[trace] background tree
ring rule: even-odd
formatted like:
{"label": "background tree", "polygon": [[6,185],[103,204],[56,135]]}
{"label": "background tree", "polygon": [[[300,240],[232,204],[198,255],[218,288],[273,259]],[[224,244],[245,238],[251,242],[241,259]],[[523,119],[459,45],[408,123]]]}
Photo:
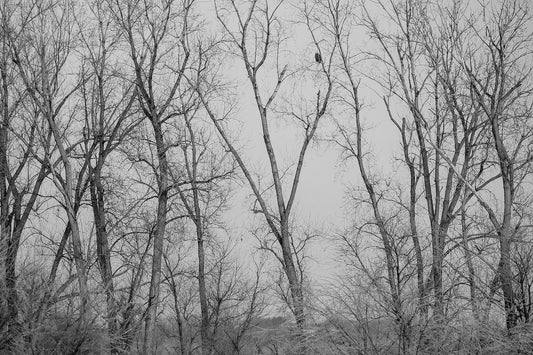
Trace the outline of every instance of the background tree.
{"label": "background tree", "polygon": [[[185,209],[185,213],[194,225],[197,244],[199,293],[201,313],[201,326],[202,352],[207,354],[212,346],[210,336],[210,318],[207,299],[208,293],[206,286],[206,244],[212,243],[213,227],[220,223],[220,214],[225,210],[229,191],[228,187],[224,186],[234,173],[234,168],[231,156],[223,152],[217,152],[214,147],[216,147],[206,126],[199,121],[198,113],[199,105],[195,104],[196,108],[184,113],[183,137],[181,138],[182,160],[182,165],[174,175],[174,184],[181,203]],[[188,101],[196,99],[196,93],[192,91],[193,96],[182,100],[184,108],[192,106]],[[184,171],[184,180],[179,177],[180,171]]]}
{"label": "background tree", "polygon": [[19,302],[16,279],[17,258],[23,233],[33,213],[39,211],[39,194],[42,185],[50,170],[44,162],[47,158],[46,156],[54,147],[50,129],[40,123],[40,115],[38,110],[29,99],[26,92],[19,89],[23,82],[17,74],[17,66],[11,54],[12,36],[21,29],[15,19],[23,20],[21,8],[12,2],[4,2],[0,9],[2,33],[0,37],[2,50],[0,56],[1,118],[0,131],[0,247],[1,251],[0,264],[0,314],[0,331],[2,335],[1,349],[8,350],[15,344],[21,331],[18,307]]}
{"label": "background tree", "polygon": [[[87,69],[83,72],[84,78],[80,91],[84,115],[83,137],[84,141],[83,153],[88,162],[88,181],[96,241],[96,256],[106,298],[106,315],[109,337],[114,342],[117,336],[117,317],[118,313],[113,276],[109,230],[106,202],[109,198],[106,194],[104,186],[105,182],[104,169],[110,156],[138,123],[137,115],[132,119],[135,113],[132,109],[136,99],[134,85],[125,80],[128,75],[119,71],[117,60],[117,47],[120,43],[117,35],[111,28],[112,18],[108,7],[104,1],[98,0],[87,5],[94,23],[88,24],[86,20],[76,19],[81,29],[81,38],[86,54],[84,59]],[[116,346],[113,342],[110,346],[111,352],[116,352]]]}
{"label": "background tree", "polygon": [[507,328],[511,330],[516,324],[516,308],[512,282],[513,276],[511,261],[511,247],[517,231],[520,227],[520,213],[512,213],[519,199],[518,190],[528,175],[531,163],[530,143],[532,138],[530,94],[532,89],[529,75],[532,71],[530,47],[533,33],[527,28],[530,17],[526,4],[519,1],[503,1],[498,7],[492,8],[484,6],[482,19],[479,25],[473,25],[473,38],[480,40],[480,45],[467,50],[462,59],[473,93],[473,98],[481,107],[492,135],[491,140],[492,149],[495,153],[502,193],[500,199],[502,214],[499,218],[495,211],[486,203],[480,202],[488,214],[491,223],[498,236],[500,257],[498,272],[499,281],[503,294]]}
{"label": "background tree", "polygon": [[72,15],[76,12],[75,4],[52,2],[33,2],[22,8],[20,16],[28,21],[23,21],[19,31],[13,31],[10,40],[11,55],[18,68],[18,72],[30,99],[37,109],[41,118],[48,125],[57,149],[56,158],[53,151],[49,152],[42,163],[50,170],[50,175],[55,186],[62,197],[62,205],[66,213],[70,230],[70,238],[76,269],[76,275],[80,297],[79,311],[82,328],[85,324],[88,299],[87,272],[87,261],[84,255],[76,208],[73,163],[71,153],[80,141],[71,142],[68,135],[73,123],[66,105],[71,99],[72,95],[79,89],[81,80],[66,80],[66,66],[72,58],[77,34]]}

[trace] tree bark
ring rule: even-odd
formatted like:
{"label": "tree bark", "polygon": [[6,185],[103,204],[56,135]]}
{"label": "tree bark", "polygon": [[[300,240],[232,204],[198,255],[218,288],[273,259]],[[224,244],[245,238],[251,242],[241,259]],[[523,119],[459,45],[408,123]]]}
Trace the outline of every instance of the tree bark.
{"label": "tree bark", "polygon": [[167,206],[169,185],[168,164],[166,153],[167,148],[164,143],[162,128],[157,116],[152,118],[151,122],[153,127],[159,166],[157,206],[157,211],[156,224],[153,239],[153,248],[151,276],[148,303],[145,321],[145,325],[143,347],[143,353],[148,354],[154,351],[154,343],[155,327],[160,294],[161,272],[164,236],[166,226]]}
{"label": "tree bark", "polygon": [[116,353],[115,338],[117,335],[117,310],[115,300],[115,296],[113,278],[113,273],[111,263],[111,256],[106,227],[104,191],[101,181],[101,164],[92,172],[90,186],[91,202],[96,233],[97,259],[100,272],[103,282],[106,298],[106,308],[107,312],[106,317],[108,332],[111,342],[111,352]]}

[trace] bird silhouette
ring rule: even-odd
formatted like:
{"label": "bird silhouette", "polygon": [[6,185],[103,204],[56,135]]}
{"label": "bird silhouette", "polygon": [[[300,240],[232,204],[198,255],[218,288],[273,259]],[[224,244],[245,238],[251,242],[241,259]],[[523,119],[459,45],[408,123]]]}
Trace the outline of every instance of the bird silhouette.
{"label": "bird silhouette", "polygon": [[322,58],[320,54],[321,53],[316,52],[318,53],[315,53],[315,61],[318,63],[322,63]]}

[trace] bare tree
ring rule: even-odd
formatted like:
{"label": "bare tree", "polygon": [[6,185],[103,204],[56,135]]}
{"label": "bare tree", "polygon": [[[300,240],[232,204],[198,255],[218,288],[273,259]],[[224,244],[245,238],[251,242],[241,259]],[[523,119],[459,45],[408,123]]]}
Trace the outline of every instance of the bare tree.
{"label": "bare tree", "polygon": [[[72,57],[76,32],[72,15],[75,10],[75,5],[65,2],[60,4],[55,2],[32,2],[28,7],[24,9],[20,15],[29,19],[18,33],[14,33],[10,38],[13,60],[17,65],[19,74],[32,101],[38,109],[41,116],[49,126],[59,154],[58,161],[62,166],[62,171],[58,170],[59,166],[52,159],[50,154],[43,163],[49,168],[54,184],[63,198],[63,205],[67,215],[71,233],[71,243],[77,271],[77,275],[80,298],[80,314],[83,325],[86,315],[86,310],[88,299],[87,274],[87,264],[84,255],[75,205],[74,186],[74,177],[71,152],[80,142],[69,143],[66,130],[69,126],[66,104],[74,93],[79,89],[80,80],[66,80],[65,70],[67,63]],[[61,124],[61,119],[65,119],[65,123]]]}
{"label": "bare tree", "polygon": [[[291,215],[307,151],[321,120],[326,113],[333,86],[330,74],[332,65],[328,52],[322,53],[323,60],[320,64],[318,71],[322,77],[325,87],[324,94],[320,89],[316,95],[316,101],[312,108],[298,112],[294,110],[285,113],[285,117],[291,117],[302,125],[303,136],[291,181],[288,187],[289,194],[287,200],[284,181],[288,174],[282,173],[273,144],[270,126],[270,117],[275,115],[273,107],[281,87],[289,72],[287,65],[283,65],[279,56],[281,42],[278,12],[283,2],[272,5],[269,1],[254,1],[247,5],[232,1],[216,3],[217,17],[229,39],[229,50],[239,58],[246,71],[257,109],[270,170],[269,174],[275,194],[275,207],[271,207],[265,197],[258,180],[251,171],[243,156],[235,147],[221,119],[225,117],[225,113],[218,114],[210,101],[217,92],[206,71],[213,68],[208,51],[200,55],[201,60],[196,77],[191,79],[205,108],[224,143],[234,156],[252,191],[256,202],[254,212],[262,214],[268,226],[268,231],[274,235],[281,250],[280,261],[288,281],[291,297],[291,308],[300,332],[305,325],[305,303],[302,277],[298,271],[292,244],[292,233],[290,229]],[[273,74],[276,79],[274,87],[270,92],[261,85],[260,75],[267,72],[267,63],[274,63],[276,67]],[[330,50],[319,45],[318,39],[312,37],[313,44],[318,52]],[[306,8],[306,16],[312,10]]]}
{"label": "bare tree", "polygon": [[127,82],[121,77],[128,77],[119,71],[116,56],[119,39],[116,33],[111,28],[112,19],[104,0],[96,0],[88,5],[94,24],[77,18],[78,24],[81,28],[81,37],[86,53],[84,60],[88,68],[83,74],[86,78],[83,83],[80,91],[85,119],[83,130],[84,147],[83,152],[88,166],[90,198],[93,214],[96,237],[97,260],[106,297],[107,319],[109,336],[112,342],[110,348],[112,353],[116,352],[117,322],[118,307],[117,307],[111,260],[111,248],[109,240],[106,201],[109,197],[105,193],[103,177],[105,167],[110,154],[120,145],[122,141],[137,124],[138,119],[128,119],[133,115],[132,108],[136,98],[133,84]]}
{"label": "bare tree", "polygon": [[[20,30],[16,22],[21,10],[15,3],[5,1],[0,8],[1,33],[0,70],[0,121],[0,244],[1,253],[0,262],[0,305],[1,309],[0,330],[3,339],[0,348],[7,349],[16,341],[20,331],[18,311],[18,300],[16,280],[17,258],[23,233],[33,211],[39,208],[39,192],[50,170],[44,162],[48,153],[53,147],[51,131],[40,124],[39,120],[41,116],[24,91],[20,90],[21,80],[16,71],[16,62],[11,55],[11,36]],[[31,167],[37,162],[37,168]]]}
{"label": "bare tree", "polygon": [[[434,290],[434,312],[438,319],[444,317],[444,291],[445,287],[443,270],[450,229],[461,210],[461,198],[466,179],[472,181],[479,176],[472,172],[477,165],[476,149],[482,137],[483,127],[480,117],[480,106],[472,103],[468,96],[468,87],[464,79],[464,71],[455,53],[457,42],[461,40],[461,6],[457,3],[448,7],[432,7],[428,4],[406,1],[399,6],[379,1],[378,6],[384,10],[394,27],[390,31],[381,29],[368,4],[363,6],[364,17],[363,24],[377,41],[382,53],[370,53],[371,58],[384,65],[385,74],[379,76],[378,84],[385,90],[384,101],[389,117],[401,133],[405,162],[410,172],[410,220],[412,233],[419,233],[419,227],[415,227],[414,202],[416,193],[415,186],[419,167],[421,172],[422,191],[426,200],[425,212],[431,236],[432,259],[430,281],[423,287],[420,261],[419,264],[419,293],[423,298],[429,286]],[[402,118],[404,111],[394,112],[393,104],[397,98],[403,104],[411,119]],[[450,167],[447,160],[441,157],[441,151],[447,151],[454,168]],[[419,165],[413,159],[411,146],[415,144]],[[409,131],[413,132],[415,140],[407,140],[411,135]],[[418,253],[419,262],[422,254]]]}
{"label": "bare tree", "polygon": [[[162,257],[165,228],[167,223],[168,197],[171,186],[167,153],[168,146],[165,140],[165,125],[170,119],[182,114],[173,108],[172,103],[183,81],[183,76],[189,61],[189,36],[193,25],[191,16],[194,0],[175,1],[169,0],[143,2],[133,0],[127,2],[113,1],[113,12],[129,48],[129,54],[134,75],[134,80],[138,94],[138,101],[143,113],[152,126],[157,156],[152,168],[157,181],[157,218],[153,241],[152,270],[145,324],[143,352],[147,353],[153,351],[153,334],[156,321],[160,290]],[[166,64],[171,60],[173,65]]]}
{"label": "bare tree", "polygon": [[531,114],[531,101],[532,88],[529,77],[532,71],[531,62],[531,46],[533,34],[527,27],[532,21],[526,3],[519,1],[503,1],[495,7],[483,6],[481,23],[472,23],[473,35],[478,44],[466,49],[462,59],[464,68],[467,72],[475,101],[481,106],[491,132],[491,143],[497,157],[498,175],[502,190],[501,205],[502,214],[499,218],[494,209],[480,197],[479,202],[486,211],[499,238],[500,250],[500,258],[497,275],[503,292],[507,328],[511,330],[516,324],[516,309],[514,293],[512,284],[511,245],[519,224],[513,211],[517,198],[517,190],[527,176],[532,159],[530,145],[533,138],[533,129],[527,120]]}
{"label": "bare tree", "polygon": [[264,278],[261,265],[252,265],[248,268],[243,267],[243,261],[236,259],[235,246],[224,241],[218,241],[211,235],[204,250],[205,260],[205,283],[208,320],[207,335],[208,345],[203,344],[203,313],[199,295],[197,263],[191,252],[197,247],[197,239],[183,241],[175,246],[168,246],[164,256],[165,267],[164,274],[164,281],[170,293],[168,300],[174,315],[177,343],[174,348],[182,354],[191,354],[200,352],[208,354],[238,354],[250,347],[249,333],[258,317],[262,315],[266,307]]}
{"label": "bare tree", "polygon": [[178,345],[176,347],[181,355],[191,354],[196,336],[193,317],[197,299],[199,287],[195,287],[195,279],[189,276],[195,273],[184,266],[184,257],[183,244],[180,244],[180,249],[168,247],[164,257],[165,268],[164,269],[164,283],[168,287],[172,304],[171,308],[174,314],[175,321],[177,328]]}
{"label": "bare tree", "polygon": [[234,174],[234,165],[231,157],[228,153],[216,148],[210,133],[197,115],[200,108],[198,104],[193,104],[197,107],[185,113],[186,108],[191,107],[190,100],[196,101],[196,94],[193,90],[186,100],[182,98],[182,103],[184,114],[184,121],[183,137],[181,137],[181,148],[183,156],[181,169],[185,170],[184,180],[179,178],[179,170],[174,176],[174,186],[187,215],[194,225],[197,244],[198,268],[198,280],[201,315],[201,327],[202,351],[205,354],[209,353],[212,346],[210,334],[210,318],[208,306],[208,292],[206,286],[206,245],[211,242],[212,227],[220,223],[220,215],[227,207],[227,201],[229,190],[226,183]]}
{"label": "bare tree", "polygon": [[[356,78],[352,68],[355,64],[350,61],[355,55],[349,52],[346,35],[342,32],[343,26],[348,20],[351,11],[350,7],[343,6],[342,2],[330,3],[328,9],[331,15],[332,32],[337,43],[338,52],[342,64],[341,67],[346,77],[343,87],[346,88],[348,98],[345,101],[354,114],[355,122],[355,131],[353,137],[340,125],[338,126],[341,137],[337,142],[347,153],[356,159],[360,174],[366,189],[376,224],[383,246],[387,266],[386,269],[388,274],[387,279],[389,285],[394,311],[397,315],[400,326],[403,326],[400,292],[400,287],[396,276],[399,272],[397,260],[395,260],[394,242],[390,239],[395,237],[390,232],[386,220],[383,216],[378,195],[373,182],[368,174],[364,159],[365,153],[362,148],[363,137],[361,118],[361,106],[359,96],[359,82]],[[419,266],[421,257],[420,247],[414,235],[415,247]],[[418,273],[424,273],[419,268]],[[351,138],[355,137],[355,143]]]}

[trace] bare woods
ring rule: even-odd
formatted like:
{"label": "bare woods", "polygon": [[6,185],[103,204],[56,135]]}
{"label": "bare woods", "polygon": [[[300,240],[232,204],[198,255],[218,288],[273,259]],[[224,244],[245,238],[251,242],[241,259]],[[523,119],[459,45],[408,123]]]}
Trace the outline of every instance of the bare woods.
{"label": "bare woods", "polygon": [[[533,11],[527,1],[515,0],[433,2],[424,0],[276,0],[88,0],[5,0],[0,8],[0,352],[17,354],[470,354],[533,353],[533,238],[533,115]],[[345,209],[335,222],[324,220],[314,225],[302,216],[302,181],[313,178],[306,168],[316,152],[334,152],[345,187],[323,186],[323,190],[343,188]],[[334,274],[318,285],[310,267],[312,254],[323,266],[335,266]],[[374,145],[382,127],[389,127],[386,134],[395,155],[382,157]],[[332,254],[316,258],[321,248]]]}

